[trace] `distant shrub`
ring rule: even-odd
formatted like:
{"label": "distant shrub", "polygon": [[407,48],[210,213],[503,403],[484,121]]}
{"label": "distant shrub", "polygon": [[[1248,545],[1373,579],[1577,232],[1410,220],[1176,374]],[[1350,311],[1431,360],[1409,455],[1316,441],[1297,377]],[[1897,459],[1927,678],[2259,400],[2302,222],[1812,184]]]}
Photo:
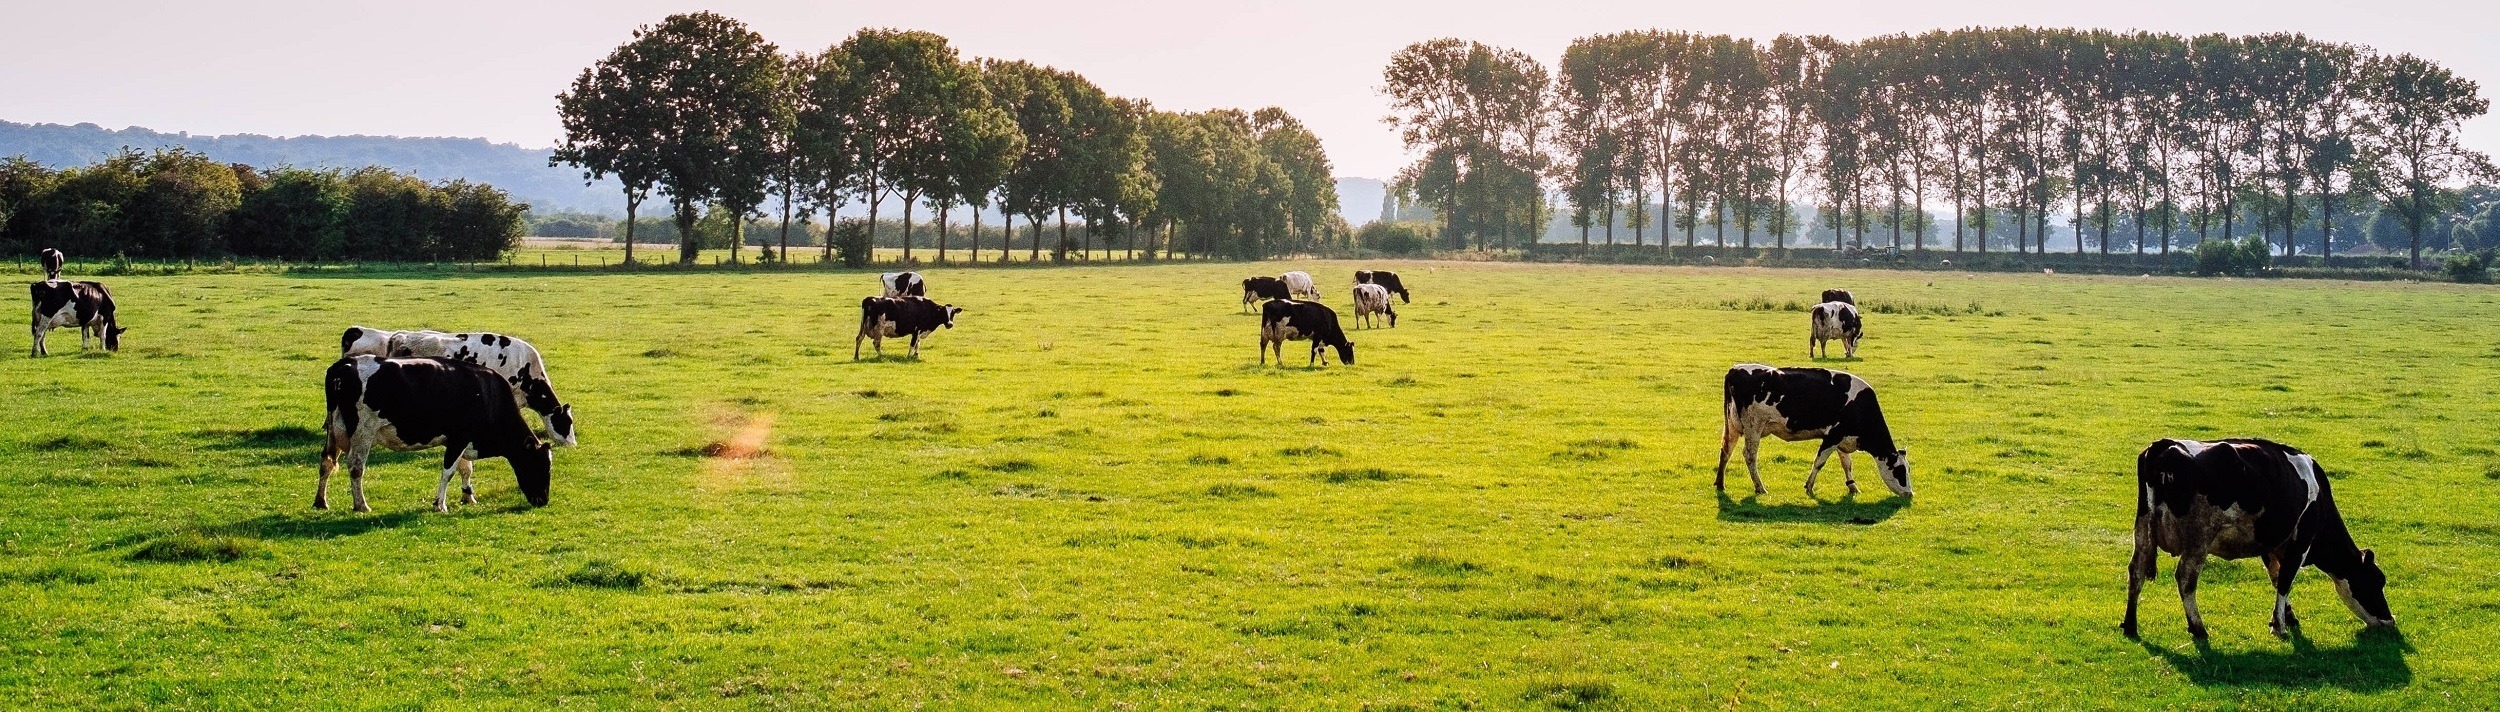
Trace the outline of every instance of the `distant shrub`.
{"label": "distant shrub", "polygon": [[2474,284],[2485,283],[2489,281],[2492,263],[2500,260],[2500,250],[2486,249],[2481,251],[2454,253],[2445,258],[2443,266],[2450,279],[2456,282]]}
{"label": "distant shrub", "polygon": [[2237,242],[2217,239],[2201,242],[2193,249],[2193,254],[2198,274],[2210,276],[2223,274],[2244,276],[2262,272],[2271,262],[2270,248],[2262,236],[2252,236]]}
{"label": "distant shrub", "polygon": [[845,267],[856,268],[866,267],[872,260],[874,247],[871,234],[863,223],[856,221],[846,221],[834,229],[832,244],[839,260]]}
{"label": "distant shrub", "polygon": [[1363,227],[1356,235],[1358,243],[1365,248],[1395,254],[1412,254],[1422,251],[1426,243],[1425,238],[1409,225],[1385,222],[1373,222]]}

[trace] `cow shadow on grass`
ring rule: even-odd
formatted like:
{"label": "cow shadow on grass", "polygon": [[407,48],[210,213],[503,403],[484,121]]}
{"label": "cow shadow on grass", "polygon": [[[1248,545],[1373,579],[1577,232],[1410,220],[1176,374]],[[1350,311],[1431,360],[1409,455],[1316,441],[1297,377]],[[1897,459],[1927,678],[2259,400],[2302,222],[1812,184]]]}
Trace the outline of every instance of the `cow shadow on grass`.
{"label": "cow shadow on grass", "polygon": [[1719,520],[1733,522],[1772,522],[1871,525],[1887,520],[1911,503],[1909,499],[1895,496],[1886,496],[1870,501],[1860,501],[1857,495],[1845,495],[1837,500],[1826,500],[1816,497],[1814,504],[1762,504],[1757,496],[1751,494],[1740,500],[1730,498],[1726,492],[1717,493]]}
{"label": "cow shadow on grass", "polygon": [[2351,647],[2318,648],[2295,628],[2290,650],[2218,651],[2200,639],[2190,652],[2139,641],[2142,647],[2199,686],[2268,687],[2300,689],[2329,687],[2358,692],[2373,692],[2403,687],[2411,683],[2414,675],[2405,657],[2414,650],[2398,628],[2379,628],[2360,631]]}
{"label": "cow shadow on grass", "polygon": [[915,364],[921,363],[924,359],[903,354],[878,354],[870,353],[861,356],[846,362],[855,365],[880,364],[886,363]]}

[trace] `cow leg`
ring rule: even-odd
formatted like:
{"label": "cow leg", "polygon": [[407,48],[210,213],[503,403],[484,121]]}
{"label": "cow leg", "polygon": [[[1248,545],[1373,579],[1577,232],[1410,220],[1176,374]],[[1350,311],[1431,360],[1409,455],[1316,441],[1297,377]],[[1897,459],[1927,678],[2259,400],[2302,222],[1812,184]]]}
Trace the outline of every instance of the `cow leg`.
{"label": "cow leg", "polygon": [[2193,638],[2204,641],[2208,636],[2207,629],[2202,621],[2195,597],[2198,580],[2205,557],[2206,542],[2199,535],[2194,541],[2182,542],[2181,556],[2175,574],[2189,631]]}
{"label": "cow leg", "polygon": [[328,510],[327,491],[331,475],[335,472],[342,449],[338,438],[326,434],[318,474],[316,495],[312,507],[319,510]]}
{"label": "cow leg", "polygon": [[2287,596],[2300,567],[2296,562],[2287,560],[2286,555],[2278,552],[2269,554],[2264,557],[2277,593],[2277,600],[2272,621],[2272,630],[2278,637],[2289,638],[2299,626]]}
{"label": "cow leg", "polygon": [[920,334],[916,333],[910,337],[909,353],[910,358],[916,360],[920,357],[919,348]]}
{"label": "cow leg", "polygon": [[463,504],[475,504],[479,501],[474,492],[472,479],[474,460],[463,456],[458,462],[458,468],[463,498]]}
{"label": "cow leg", "polygon": [[2140,593],[2145,583],[2156,576],[2157,550],[2154,535],[2155,520],[2148,514],[2137,519],[2135,529],[2135,547],[2128,569],[2129,576],[2128,597],[2126,611],[2121,627],[2122,632],[2131,638],[2138,636],[2137,612]]}
{"label": "cow leg", "polygon": [[371,512],[362,485],[362,479],[369,460],[370,448],[351,445],[347,455],[353,512],[366,513]]}
{"label": "cow leg", "polygon": [[44,348],[45,330],[39,315],[30,324],[30,358],[39,357],[45,355]]}
{"label": "cow leg", "polygon": [[1844,482],[1847,488],[1847,494],[1852,495],[1858,494],[1859,490],[1854,480],[1852,456],[1853,452],[1843,451],[1839,453],[1839,460],[1844,472]]}
{"label": "cow leg", "polygon": [[1747,469],[1754,486],[1754,494],[1759,495],[1768,493],[1759,474],[1758,459],[1758,451],[1760,439],[1759,435],[1749,435],[1745,437],[1744,453]]}
{"label": "cow leg", "polygon": [[[1737,431],[1731,422],[1729,427],[1723,430],[1722,445],[1713,486],[1717,491],[1724,492],[1724,481],[1727,464],[1734,443],[1739,436]],[[1748,464],[1753,460],[1749,452],[1747,459]]]}
{"label": "cow leg", "polygon": [[1810,467],[1806,486],[1807,492],[1811,497],[1814,493],[1815,485],[1819,477],[1819,471],[1824,468],[1830,457],[1838,448],[1828,446],[1819,450],[1816,458]]}
{"label": "cow leg", "polygon": [[438,481],[438,490],[433,502],[434,508],[439,512],[449,513],[448,498],[449,484],[458,473],[463,451],[467,448],[467,444],[454,441],[446,443],[446,452],[442,468],[442,473]]}
{"label": "cow leg", "polygon": [[863,334],[855,337],[854,346],[854,360],[859,360],[861,353],[861,347],[862,343],[867,337]]}

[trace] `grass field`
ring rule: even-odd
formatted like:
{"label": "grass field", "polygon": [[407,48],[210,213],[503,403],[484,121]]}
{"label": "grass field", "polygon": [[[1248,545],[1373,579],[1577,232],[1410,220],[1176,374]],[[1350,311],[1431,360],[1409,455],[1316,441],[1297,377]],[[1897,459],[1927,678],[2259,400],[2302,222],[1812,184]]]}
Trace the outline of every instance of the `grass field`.
{"label": "grass field", "polygon": [[[919,359],[850,360],[857,299],[876,283],[869,273],[387,277],[205,276],[114,279],[127,341],[117,356],[80,355],[74,329],[54,332],[52,358],[28,360],[21,331],[0,358],[0,698],[7,707],[504,707],[1659,708],[1664,707],[2431,708],[2500,706],[2500,441],[2499,289],[2438,285],[1393,263],[1417,294],[1397,329],[1356,332],[1356,367],[1256,366],[1254,318],[1238,313],[1238,279],[1297,267],[1314,273],[1343,313],[1352,262],[930,271],[932,293],[968,309]],[[582,447],[558,451],[552,505],[527,509],[500,460],[480,464],[481,505],[433,513],[434,453],[375,457],[372,515],[311,511],[322,374],[347,324],[505,331],[538,344],[581,422]],[[2270,592],[2255,561],[2209,565],[2201,598],[2214,640],[2192,646],[2167,576],[2147,590],[2144,642],[2120,637],[2135,452],[2154,437],[2272,436],[2318,455],[2359,541],[2378,550],[2402,632],[2365,634],[2314,570],[2293,594],[2307,637],[2283,642],[2266,632]],[[1811,444],[1764,444],[1766,497],[1713,495],[1720,376],[1732,362],[1803,363],[1806,318],[1786,305],[1846,285],[1874,310],[1861,360],[1839,365],[1875,383],[1915,465],[1916,503],[1889,496],[1870,471],[1856,499],[1827,477],[1819,500],[1801,490]]]}

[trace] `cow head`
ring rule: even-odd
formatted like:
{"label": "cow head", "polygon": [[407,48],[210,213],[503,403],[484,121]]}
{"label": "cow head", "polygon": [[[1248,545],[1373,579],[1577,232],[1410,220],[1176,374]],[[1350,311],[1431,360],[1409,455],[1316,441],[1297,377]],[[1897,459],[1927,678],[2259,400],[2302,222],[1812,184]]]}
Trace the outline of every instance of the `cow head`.
{"label": "cow head", "polygon": [[962,308],[949,304],[943,306],[945,316],[944,327],[950,329],[954,326],[954,321],[956,316],[964,311]]}
{"label": "cow head", "polygon": [[2344,575],[2334,576],[2337,591],[2350,610],[2369,627],[2389,626],[2395,623],[2391,609],[2384,594],[2385,576],[2376,564],[2374,550],[2361,549],[2358,564],[2350,568]]}
{"label": "cow head", "polygon": [[532,506],[544,506],[548,503],[552,464],[552,445],[543,443],[507,458],[515,472],[518,488]]}
{"label": "cow head", "polygon": [[368,354],[385,357],[389,332],[360,326],[351,326],[343,332],[341,339],[341,357],[361,354]]}
{"label": "cow head", "polygon": [[562,404],[557,407],[552,414],[545,418],[555,444],[568,447],[577,446],[577,434],[575,430],[572,410],[569,404]]}
{"label": "cow head", "polygon": [[1334,346],[1342,364],[1350,366],[1355,364],[1355,357],[1354,344],[1350,340],[1346,341],[1342,341]]}
{"label": "cow head", "polygon": [[120,344],[120,335],[129,330],[115,325],[108,327],[104,336],[104,342],[105,348],[109,351],[118,351]]}
{"label": "cow head", "polygon": [[1905,497],[1913,496],[1910,481],[1910,465],[1906,449],[1901,449],[1887,455],[1874,456],[1874,459],[1884,484],[1897,495]]}

